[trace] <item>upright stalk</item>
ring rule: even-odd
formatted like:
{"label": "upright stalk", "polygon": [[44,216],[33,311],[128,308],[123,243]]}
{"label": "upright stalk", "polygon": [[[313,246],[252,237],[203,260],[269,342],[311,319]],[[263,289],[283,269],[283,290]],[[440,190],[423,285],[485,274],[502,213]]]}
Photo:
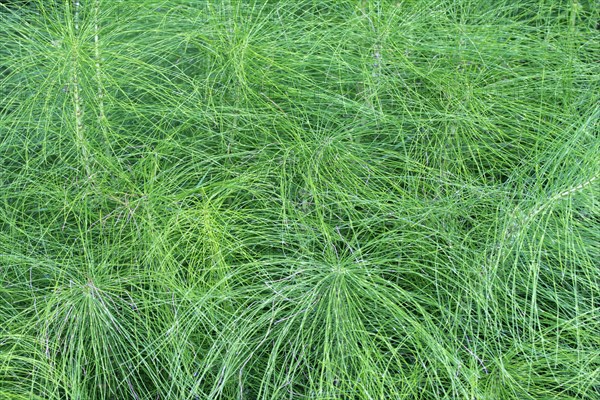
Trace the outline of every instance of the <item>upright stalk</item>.
{"label": "upright stalk", "polygon": [[102,81],[101,57],[99,41],[99,24],[100,4],[100,0],[95,0],[94,5],[94,45],[95,71],[97,86],[98,119],[99,126],[102,132],[107,152],[109,143],[106,130],[106,120],[104,102],[104,93],[102,85]]}
{"label": "upright stalk", "polygon": [[75,131],[76,143],[80,149],[87,179],[91,178],[91,173],[90,156],[85,137],[85,126],[83,120],[84,116],[83,101],[80,91],[79,82],[80,84],[78,63],[79,49],[78,45],[79,29],[79,14],[80,2],[77,0],[73,0],[73,16],[75,35],[73,42],[73,56],[72,79],[75,126]]}

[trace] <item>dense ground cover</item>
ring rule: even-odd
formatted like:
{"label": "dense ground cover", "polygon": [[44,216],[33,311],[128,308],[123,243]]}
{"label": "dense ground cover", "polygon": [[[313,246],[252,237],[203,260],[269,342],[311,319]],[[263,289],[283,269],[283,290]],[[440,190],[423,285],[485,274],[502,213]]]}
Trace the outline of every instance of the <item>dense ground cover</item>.
{"label": "dense ground cover", "polygon": [[496,1],[474,0],[390,1],[134,1],[39,1],[0,7],[0,396],[4,399],[577,399],[596,399],[600,390],[600,164],[600,54],[599,5],[597,1]]}

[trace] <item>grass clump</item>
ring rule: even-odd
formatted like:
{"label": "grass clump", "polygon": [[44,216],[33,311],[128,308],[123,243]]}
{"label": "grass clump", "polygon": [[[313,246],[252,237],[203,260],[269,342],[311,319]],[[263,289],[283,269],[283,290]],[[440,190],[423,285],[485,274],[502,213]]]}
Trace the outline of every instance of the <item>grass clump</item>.
{"label": "grass clump", "polygon": [[599,158],[599,9],[594,1],[296,1],[55,1],[0,3],[0,397],[10,399],[504,399],[595,399],[600,391]]}

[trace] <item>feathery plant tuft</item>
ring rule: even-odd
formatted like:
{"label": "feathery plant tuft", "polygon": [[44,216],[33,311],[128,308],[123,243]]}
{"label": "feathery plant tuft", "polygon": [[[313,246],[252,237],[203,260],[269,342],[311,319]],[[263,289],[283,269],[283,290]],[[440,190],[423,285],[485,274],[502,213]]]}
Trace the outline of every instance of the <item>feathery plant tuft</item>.
{"label": "feathery plant tuft", "polygon": [[332,1],[37,0],[0,2],[0,399],[149,399],[596,399],[600,390],[600,28],[600,8],[595,0],[538,0]]}

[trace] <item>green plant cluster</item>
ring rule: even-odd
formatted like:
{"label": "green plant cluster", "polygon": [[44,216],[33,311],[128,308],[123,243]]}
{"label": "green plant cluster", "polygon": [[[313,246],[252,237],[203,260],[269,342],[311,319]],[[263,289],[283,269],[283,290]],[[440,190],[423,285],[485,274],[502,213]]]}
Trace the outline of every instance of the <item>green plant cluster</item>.
{"label": "green plant cluster", "polygon": [[0,3],[0,399],[144,400],[193,399],[597,399],[600,391],[600,6],[596,0],[395,0],[202,1],[166,0],[40,0]]}

